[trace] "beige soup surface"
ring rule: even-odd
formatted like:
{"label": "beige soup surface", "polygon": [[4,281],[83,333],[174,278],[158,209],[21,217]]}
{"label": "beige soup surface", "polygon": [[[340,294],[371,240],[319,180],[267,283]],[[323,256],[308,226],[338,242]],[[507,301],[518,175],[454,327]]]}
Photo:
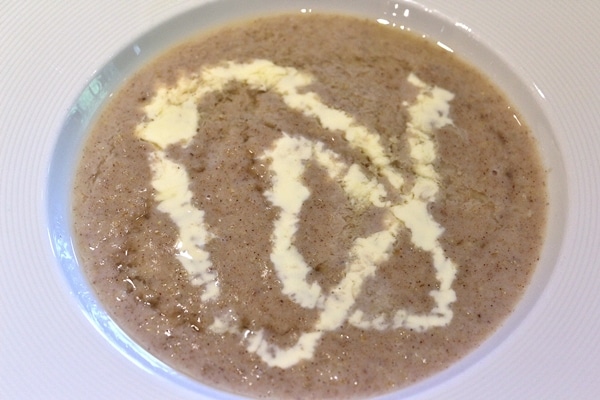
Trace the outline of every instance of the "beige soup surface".
{"label": "beige soup surface", "polygon": [[98,118],[82,153],[73,193],[74,227],[81,263],[102,304],[125,332],[153,355],[184,374],[215,388],[259,398],[362,398],[395,391],[441,371],[477,347],[499,327],[523,294],[538,260],[544,233],[547,203],[544,172],[532,134],[501,92],[478,72],[448,52],[412,34],[351,17],[313,14],[272,16],[228,26],[179,45],[152,62],[127,81]]}

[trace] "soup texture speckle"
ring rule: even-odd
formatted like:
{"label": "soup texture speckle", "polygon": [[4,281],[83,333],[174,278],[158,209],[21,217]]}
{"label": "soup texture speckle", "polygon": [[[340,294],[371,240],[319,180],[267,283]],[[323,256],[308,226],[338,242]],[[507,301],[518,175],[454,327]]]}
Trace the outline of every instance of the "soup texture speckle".
{"label": "soup texture speckle", "polygon": [[353,17],[312,13],[308,15],[276,15],[226,26],[175,46],[132,76],[100,113],[83,148],[73,190],[73,226],[79,261],[103,307],[125,332],[151,354],[178,371],[214,388],[258,398],[364,398],[391,392],[434,375],[468,354],[498,329],[522,296],[538,261],[544,233],[547,204],[545,174],[531,131],[503,94],[488,79],[448,51],[414,34]]}

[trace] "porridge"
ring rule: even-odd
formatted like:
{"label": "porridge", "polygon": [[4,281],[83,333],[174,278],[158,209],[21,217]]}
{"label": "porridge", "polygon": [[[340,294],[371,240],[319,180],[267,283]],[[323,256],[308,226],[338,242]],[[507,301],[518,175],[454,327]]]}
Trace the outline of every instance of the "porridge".
{"label": "porridge", "polygon": [[272,16],[225,27],[174,47],[128,80],[98,118],[81,154],[73,194],[74,229],[80,262],[101,303],[124,331],[154,356],[192,378],[220,389],[259,398],[362,398],[394,391],[439,372],[471,351],[496,330],[518,302],[536,266],[544,234],[547,202],[544,171],[532,136],[515,109],[487,79],[447,51],[412,34],[351,17],[312,14]]}

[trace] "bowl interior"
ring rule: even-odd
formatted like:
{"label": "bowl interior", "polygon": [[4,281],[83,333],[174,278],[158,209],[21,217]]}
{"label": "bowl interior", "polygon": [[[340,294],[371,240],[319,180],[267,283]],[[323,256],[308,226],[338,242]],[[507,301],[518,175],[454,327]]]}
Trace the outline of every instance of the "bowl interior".
{"label": "bowl interior", "polygon": [[181,375],[145,351],[127,336],[107,314],[96,298],[79,266],[71,232],[70,196],[75,170],[84,141],[96,115],[119,85],[141,66],[168,48],[203,30],[210,29],[231,21],[277,12],[333,12],[362,16],[394,27],[420,33],[447,50],[455,53],[482,71],[501,88],[524,117],[536,137],[548,175],[549,200],[550,204],[546,238],[538,267],[524,296],[507,320],[482,346],[445,371],[398,393],[383,398],[398,398],[399,394],[411,395],[441,383],[471,366],[502,343],[521,323],[542,293],[552,273],[562,244],[567,217],[566,175],[563,160],[545,111],[546,107],[543,92],[527,72],[509,64],[477,37],[468,27],[468,21],[455,21],[412,2],[392,3],[385,1],[303,1],[301,7],[288,2],[269,0],[249,3],[242,0],[227,0],[207,4],[172,19],[156,27],[125,47],[91,78],[69,111],[55,146],[48,178],[47,194],[48,230],[57,263],[85,314],[102,335],[127,357],[143,368],[209,398],[238,398],[204,386]]}

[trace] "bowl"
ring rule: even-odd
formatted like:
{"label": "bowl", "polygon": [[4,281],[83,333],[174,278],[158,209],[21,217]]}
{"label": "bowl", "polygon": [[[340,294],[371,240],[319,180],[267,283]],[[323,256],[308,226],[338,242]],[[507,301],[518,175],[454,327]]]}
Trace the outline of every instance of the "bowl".
{"label": "bowl", "polygon": [[475,368],[479,362],[500,346],[520,325],[532,310],[543,293],[555,268],[565,236],[568,214],[567,174],[554,129],[549,120],[544,88],[539,86],[535,79],[517,65],[513,65],[475,33],[466,22],[454,19],[414,2],[365,1],[353,2],[328,0],[322,1],[285,2],[264,0],[251,3],[239,0],[225,0],[198,6],[157,25],[126,46],[90,78],[89,82],[74,102],[61,129],[52,155],[47,188],[47,211],[50,240],[57,263],[73,295],[86,316],[100,334],[124,356],[144,370],[182,387],[205,398],[226,399],[239,397],[210,388],[179,373],[150,354],[124,333],[103,308],[86,279],[79,264],[71,226],[70,195],[79,154],[95,117],[125,79],[158,55],[184,39],[233,21],[282,12],[310,13],[331,12],[365,17],[395,28],[420,34],[447,51],[454,53],[479,69],[501,88],[523,116],[532,130],[537,141],[548,173],[549,205],[547,235],[538,266],[527,290],[515,309],[502,326],[479,347],[446,370],[407,388],[381,397],[385,399],[410,397],[451,380],[468,369]]}

